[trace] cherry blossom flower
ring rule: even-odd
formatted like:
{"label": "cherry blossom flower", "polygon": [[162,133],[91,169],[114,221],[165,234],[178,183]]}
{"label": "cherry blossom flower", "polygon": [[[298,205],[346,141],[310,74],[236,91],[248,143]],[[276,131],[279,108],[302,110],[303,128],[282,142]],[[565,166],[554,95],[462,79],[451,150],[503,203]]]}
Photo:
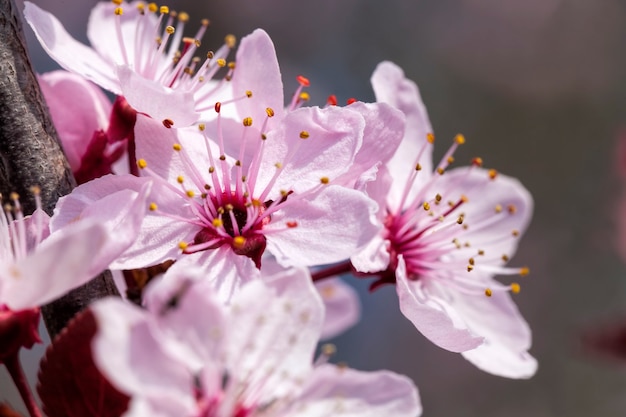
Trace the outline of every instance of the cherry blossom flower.
{"label": "cherry blossom flower", "polygon": [[177,13],[164,6],[159,7],[139,1],[128,3],[122,0],[114,0],[110,2],[98,2],[92,11],[88,23],[87,35],[92,46],[88,47],[71,37],[60,22],[52,15],[30,2],[25,2],[24,15],[45,50],[65,69],[80,75],[109,91],[124,98],[134,109],[170,125],[184,126],[194,123],[203,111],[211,109],[215,100],[212,95],[224,85],[229,76],[218,82],[210,82],[218,70],[226,66],[226,58],[237,41],[231,34],[225,38],[224,45],[215,52],[209,52],[204,60],[195,57],[209,22],[205,19],[193,38],[182,37],[190,15],[183,12]]}
{"label": "cherry blossom flower", "polygon": [[381,170],[376,181],[368,187],[368,194],[386,208],[380,214],[385,229],[365,249],[351,258],[354,269],[364,275],[378,277],[372,288],[387,283],[396,283],[401,310],[417,329],[437,345],[454,352],[462,352],[464,357],[486,372],[513,378],[528,378],[536,372],[537,363],[527,352],[531,344],[530,330],[509,295],[520,291],[519,283],[503,285],[492,278],[496,275],[526,275],[529,269],[504,266],[514,253],[520,236],[530,221],[533,204],[530,194],[517,180],[483,168],[481,158],[475,158],[471,166],[447,171],[456,148],[466,141],[462,135],[457,136],[439,164],[433,166],[432,155],[434,137],[426,111],[415,84],[405,78],[401,69],[389,62],[379,64],[371,79],[377,100],[389,103],[406,114],[406,131],[404,140],[387,166],[388,174]]}
{"label": "cherry blossom flower", "polygon": [[221,303],[208,282],[194,268],[173,275],[171,269],[162,281],[151,284],[146,293],[144,310],[116,299],[105,299],[92,306],[99,327],[93,343],[94,360],[104,374],[117,388],[132,397],[126,416],[187,416],[236,417],[273,416],[310,417],[337,414],[354,417],[387,415],[413,417],[419,415],[421,410],[416,388],[409,379],[386,371],[364,372],[322,363],[326,357],[314,365],[313,357],[322,324],[323,306],[308,276],[292,269],[279,272],[264,283],[257,281],[246,284],[227,307]]}

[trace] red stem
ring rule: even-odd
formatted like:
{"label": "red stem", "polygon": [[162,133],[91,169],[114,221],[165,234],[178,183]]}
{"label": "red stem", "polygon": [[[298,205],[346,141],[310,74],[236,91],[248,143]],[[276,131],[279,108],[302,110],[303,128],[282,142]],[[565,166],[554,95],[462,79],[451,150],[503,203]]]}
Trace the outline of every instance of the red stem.
{"label": "red stem", "polygon": [[313,282],[321,281],[322,280],[336,275],[345,273],[352,272],[352,266],[349,260],[329,267],[324,269],[319,270],[312,274],[312,278]]}
{"label": "red stem", "polygon": [[5,359],[4,363],[27,408],[31,417],[42,417],[42,414],[35,401],[25,376],[19,360],[19,350],[15,354],[11,355]]}

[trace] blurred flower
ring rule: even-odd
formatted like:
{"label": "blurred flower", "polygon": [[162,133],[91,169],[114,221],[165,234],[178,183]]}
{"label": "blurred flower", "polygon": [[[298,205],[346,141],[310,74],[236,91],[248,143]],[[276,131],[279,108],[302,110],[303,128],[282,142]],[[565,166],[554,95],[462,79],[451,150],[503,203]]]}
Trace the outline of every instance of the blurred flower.
{"label": "blurred flower", "polygon": [[322,323],[323,307],[308,277],[290,270],[282,272],[267,281],[269,287],[258,281],[246,284],[227,307],[218,301],[208,282],[192,268],[175,275],[169,271],[164,280],[148,288],[145,309],[140,309],[116,299],[103,300],[93,306],[99,329],[94,342],[94,359],[102,371],[116,387],[132,397],[127,416],[159,415],[164,416],[196,415],[222,417],[283,416],[319,417],[339,413],[346,416],[372,416],[388,415],[414,417],[422,412],[415,386],[407,378],[385,371],[365,373],[342,367],[312,362]]}
{"label": "blurred flower", "polygon": [[90,15],[87,32],[92,47],[81,44],[70,36],[60,22],[53,15],[26,1],[24,15],[43,47],[63,68],[80,75],[117,95],[123,96],[134,109],[165,123],[183,126],[194,123],[203,111],[213,109],[213,94],[223,86],[228,77],[217,83],[209,82],[220,68],[227,66],[225,59],[237,40],[231,35],[226,37],[224,45],[215,53],[209,52],[205,60],[194,57],[209,22],[205,18],[194,38],[183,37],[184,28],[189,16],[185,13],[170,12],[168,7],[140,2],[127,3],[122,0],[97,3]]}
{"label": "blurred flower", "polygon": [[351,259],[357,271],[379,277],[372,287],[396,282],[401,311],[423,334],[440,347],[456,352],[463,352],[464,357],[485,371],[512,378],[529,377],[536,371],[536,361],[526,352],[531,342],[530,331],[510,297],[508,292],[519,292],[520,284],[502,285],[493,279],[494,274],[527,275],[527,268],[511,268],[503,266],[516,250],[518,238],[530,221],[533,203],[528,191],[516,180],[482,168],[480,158],[474,159],[472,167],[445,171],[452,162],[454,150],[465,142],[464,136],[458,135],[440,163],[434,168],[431,160],[434,138],[428,117],[416,85],[405,78],[401,69],[389,62],[379,64],[371,79],[378,100],[391,104],[404,112],[407,118],[405,139],[387,166],[388,171],[381,170],[376,182],[366,190],[384,208],[381,215],[385,230],[363,250]]}

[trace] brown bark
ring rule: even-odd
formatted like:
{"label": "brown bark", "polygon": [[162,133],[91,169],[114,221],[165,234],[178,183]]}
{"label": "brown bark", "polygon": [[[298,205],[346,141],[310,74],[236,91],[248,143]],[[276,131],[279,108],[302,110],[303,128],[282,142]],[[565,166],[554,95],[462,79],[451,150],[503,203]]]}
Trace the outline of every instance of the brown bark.
{"label": "brown bark", "polygon": [[[33,186],[40,186],[43,209],[51,215],[58,198],[70,192],[76,184],[64,155],[59,144],[58,138],[40,90],[28,56],[21,21],[21,11],[17,10],[14,0],[0,0],[0,193],[6,197],[11,192],[17,192],[26,213],[32,212],[36,205],[29,189]],[[42,309],[45,322],[51,336],[58,334],[72,316],[94,300],[113,293],[117,294],[109,273],[99,276],[95,279]]]}

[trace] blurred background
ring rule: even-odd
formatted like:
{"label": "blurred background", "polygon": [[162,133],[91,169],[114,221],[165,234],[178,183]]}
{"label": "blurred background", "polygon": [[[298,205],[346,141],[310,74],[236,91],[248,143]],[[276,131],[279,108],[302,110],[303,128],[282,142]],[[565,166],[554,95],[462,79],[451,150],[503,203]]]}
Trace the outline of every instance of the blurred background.
{"label": "blurred background", "polygon": [[[399,312],[394,288],[388,287],[369,295],[366,282],[348,279],[360,292],[364,312],[360,324],[334,341],[339,349],[335,358],[361,370],[390,369],[410,376],[419,385],[426,417],[553,417],[626,416],[626,364],[588,352],[581,345],[581,334],[626,319],[626,83],[626,3],[622,0],[319,0],[308,2],[288,0],[171,0],[170,8],[190,12],[192,22],[208,16],[212,24],[202,43],[206,50],[218,47],[228,32],[241,37],[260,26],[274,39],[288,96],[296,87],[295,75],[302,74],[311,79],[312,104],[324,105],[327,95],[336,94],[341,103],[352,96],[367,102],[374,99],[368,79],[379,61],[394,60],[419,86],[437,136],[436,158],[441,156],[456,133],[463,133],[469,142],[456,153],[457,166],[480,155],[488,166],[520,179],[536,198],[534,219],[510,265],[531,267],[531,275],[522,279],[523,291],[514,297],[533,330],[534,342],[531,352],[539,361],[539,373],[528,381],[512,381],[482,373],[458,355],[441,350],[423,338]],[[86,21],[93,1],[33,0],[42,7],[54,12],[76,38],[85,42]],[[26,27],[33,63],[39,73],[56,68]],[[4,371],[0,375],[0,397],[19,407]],[[42,346],[24,354],[33,383]]]}

